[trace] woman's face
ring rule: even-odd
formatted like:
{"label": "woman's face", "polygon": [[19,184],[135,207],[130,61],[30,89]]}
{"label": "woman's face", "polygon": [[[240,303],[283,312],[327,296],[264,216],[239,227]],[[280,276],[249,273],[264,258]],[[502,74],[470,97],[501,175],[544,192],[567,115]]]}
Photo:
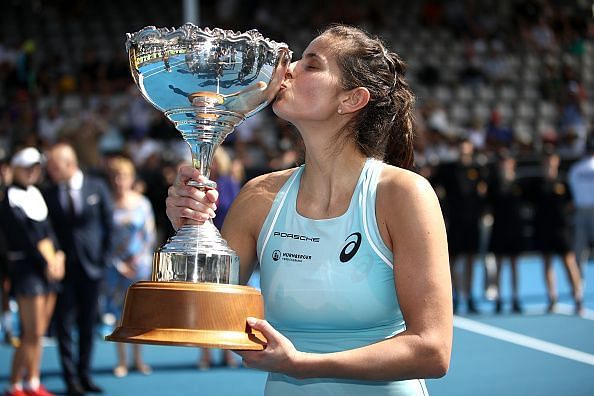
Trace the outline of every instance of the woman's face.
{"label": "woman's face", "polygon": [[320,36],[313,40],[305,50],[301,59],[291,64],[284,81],[273,105],[273,110],[277,116],[290,122],[297,126],[311,121],[316,122],[324,122],[336,117],[339,104],[339,94],[343,91],[340,85],[340,79],[341,73],[332,53],[332,42],[328,37]]}
{"label": "woman's face", "polygon": [[117,170],[112,172],[112,182],[116,193],[121,194],[127,191],[131,191],[134,184],[135,178],[133,174],[127,171],[123,170]]}
{"label": "woman's face", "polygon": [[13,172],[13,177],[14,181],[23,186],[27,187],[35,184],[39,181],[41,174],[41,166],[38,164],[30,167],[14,167]]}

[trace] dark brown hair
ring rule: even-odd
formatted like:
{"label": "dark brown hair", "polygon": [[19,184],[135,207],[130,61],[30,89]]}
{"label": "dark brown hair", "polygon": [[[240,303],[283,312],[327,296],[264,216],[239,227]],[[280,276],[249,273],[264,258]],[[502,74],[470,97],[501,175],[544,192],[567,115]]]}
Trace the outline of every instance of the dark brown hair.
{"label": "dark brown hair", "polygon": [[390,164],[409,169],[413,166],[414,159],[413,142],[413,117],[414,97],[404,77],[406,64],[397,54],[388,50],[379,38],[372,37],[362,30],[351,26],[339,25],[332,25],[321,33],[321,36],[329,36],[333,41],[334,54],[338,65],[342,73],[342,88],[348,90],[360,87],[366,87],[370,93],[370,100],[348,127],[349,132],[365,155],[381,159]]}

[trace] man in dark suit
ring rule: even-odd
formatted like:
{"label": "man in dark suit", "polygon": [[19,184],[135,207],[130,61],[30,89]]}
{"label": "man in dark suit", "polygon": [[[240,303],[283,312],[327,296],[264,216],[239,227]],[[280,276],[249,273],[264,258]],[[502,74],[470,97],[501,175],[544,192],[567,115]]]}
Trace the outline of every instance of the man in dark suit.
{"label": "man in dark suit", "polygon": [[[70,395],[81,395],[87,392],[99,393],[103,390],[93,382],[90,376],[90,365],[95,323],[97,319],[98,301],[100,286],[112,245],[113,207],[109,190],[103,181],[83,173],[79,168],[76,154],[70,145],[61,143],[52,147],[48,152],[47,167],[48,174],[53,182],[44,192],[51,219],[61,247],[66,254],[66,272],[63,282],[63,289],[59,296],[56,311],[56,325],[63,376]],[[78,362],[74,361],[73,352],[72,328],[76,322],[79,336],[78,347]]]}

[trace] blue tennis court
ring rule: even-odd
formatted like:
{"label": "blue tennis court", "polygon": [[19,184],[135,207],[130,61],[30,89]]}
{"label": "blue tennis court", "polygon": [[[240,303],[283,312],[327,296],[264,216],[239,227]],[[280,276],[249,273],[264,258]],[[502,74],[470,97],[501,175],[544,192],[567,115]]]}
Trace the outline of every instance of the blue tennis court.
{"label": "blue tennis court", "polygon": [[[454,346],[449,374],[442,379],[426,381],[431,395],[507,395],[557,395],[594,396],[594,267],[592,262],[586,267],[586,286],[585,301],[587,310],[583,317],[573,316],[569,287],[560,263],[556,263],[560,301],[558,311],[553,314],[545,314],[546,302],[542,266],[537,257],[527,256],[520,260],[521,292],[524,313],[494,315],[492,302],[481,298],[481,314],[472,316],[462,313],[455,318]],[[245,368],[234,369],[217,367],[202,371],[195,367],[200,353],[193,348],[146,346],[144,352],[146,360],[153,368],[153,374],[146,376],[132,372],[126,378],[115,378],[111,372],[116,360],[114,344],[103,341],[98,336],[94,358],[94,378],[107,395],[256,395],[262,394],[266,374]],[[44,353],[42,366],[43,380],[49,390],[63,395],[64,387],[61,380],[57,349],[50,339]],[[11,348],[3,345],[0,349],[0,388],[7,385]],[[481,296],[482,268],[478,263],[475,285],[477,296]],[[503,297],[509,296],[508,273],[504,271]]]}

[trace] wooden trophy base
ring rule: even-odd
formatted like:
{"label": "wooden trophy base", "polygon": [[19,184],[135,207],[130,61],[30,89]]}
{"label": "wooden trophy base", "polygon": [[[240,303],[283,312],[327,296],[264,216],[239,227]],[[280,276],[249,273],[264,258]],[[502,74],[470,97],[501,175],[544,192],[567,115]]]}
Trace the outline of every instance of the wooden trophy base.
{"label": "wooden trophy base", "polygon": [[111,335],[105,337],[107,341],[180,346],[192,346],[238,350],[263,350],[266,342],[262,334],[249,328],[246,322],[246,317],[264,318],[263,298],[257,289],[246,286],[205,283],[173,282],[158,282],[140,281],[131,286],[127,292],[120,325]]}

